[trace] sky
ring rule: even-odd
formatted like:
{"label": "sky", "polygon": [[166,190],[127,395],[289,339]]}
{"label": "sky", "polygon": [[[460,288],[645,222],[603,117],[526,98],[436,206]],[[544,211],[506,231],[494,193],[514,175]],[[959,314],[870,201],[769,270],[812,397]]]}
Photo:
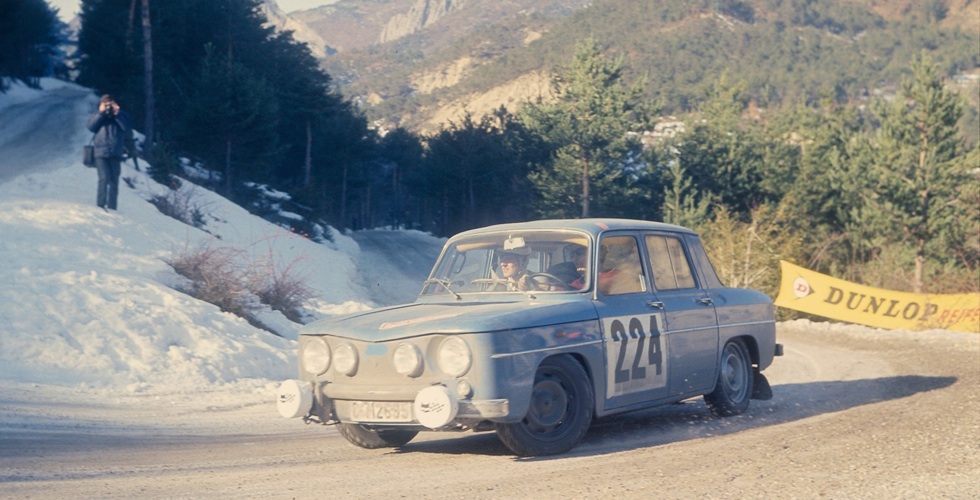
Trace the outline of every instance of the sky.
{"label": "sky", "polygon": [[278,0],[278,4],[282,10],[288,13],[296,11],[309,9],[338,2],[340,0]]}
{"label": "sky", "polygon": [[[266,307],[258,316],[282,336],[252,327],[240,318],[174,289],[183,281],[165,261],[190,249],[220,249],[232,252],[241,267],[289,269],[306,282],[317,297],[309,303],[311,320],[378,306],[358,280],[358,265],[367,266],[355,240],[330,228],[334,242],[318,243],[254,216],[227,200],[185,181],[180,192],[206,215],[205,231],[163,215],[146,200],[168,192],[129,162],[124,164],[117,211],[105,211],[95,205],[96,172],[80,164],[80,153],[89,136],[82,126],[89,110],[95,110],[96,98],[88,89],[51,79],[42,79],[43,90],[28,89],[16,83],[7,94],[0,94],[0,244],[0,402],[0,424],[10,420],[11,396],[91,399],[92,395],[137,398],[146,402],[161,397],[178,397],[183,404],[208,408],[225,400],[246,404],[273,404],[279,382],[297,376],[296,343],[298,325]],[[63,128],[70,131],[65,148],[49,147],[49,152],[13,147],[29,137],[56,133],[40,121],[54,109],[76,110]],[[441,245],[440,240],[413,230],[408,234]],[[399,284],[420,290],[420,283]],[[27,165],[31,168],[20,174],[16,169]]]}
{"label": "sky", "polygon": [[51,7],[58,9],[59,19],[67,24],[74,16],[78,14],[80,10],[81,0],[46,0]]}
{"label": "sky", "polygon": [[[287,13],[302,10],[309,9],[335,3],[339,0],[278,0],[279,7]],[[80,10],[81,0],[47,0],[48,4],[55,8],[59,9],[59,18],[64,22],[69,22]]]}

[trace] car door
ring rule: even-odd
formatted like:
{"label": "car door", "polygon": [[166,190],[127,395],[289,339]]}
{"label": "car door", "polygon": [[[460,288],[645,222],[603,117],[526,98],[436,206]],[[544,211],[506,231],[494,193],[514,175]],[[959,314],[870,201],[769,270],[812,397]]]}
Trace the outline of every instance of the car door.
{"label": "car door", "polygon": [[655,297],[655,305],[663,310],[665,315],[664,335],[667,339],[667,364],[670,368],[669,383],[669,395],[673,398],[704,393],[713,387],[716,377],[718,353],[719,332],[715,308],[712,301],[704,289],[700,288],[693,261],[681,235],[668,232],[646,233],[643,239],[653,285],[652,293]]}
{"label": "car door", "polygon": [[664,322],[664,312],[651,306],[655,299],[651,292],[640,249],[640,234],[627,232],[612,232],[602,235],[599,245],[596,302],[602,332],[605,363],[605,411],[666,398],[668,394],[667,365],[665,355],[666,342],[661,334]]}

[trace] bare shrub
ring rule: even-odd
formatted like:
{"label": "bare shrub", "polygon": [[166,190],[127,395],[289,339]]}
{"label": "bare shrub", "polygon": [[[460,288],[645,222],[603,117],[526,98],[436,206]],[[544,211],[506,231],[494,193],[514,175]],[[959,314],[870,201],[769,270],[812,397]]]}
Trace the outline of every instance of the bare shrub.
{"label": "bare shrub", "polygon": [[187,224],[200,229],[205,228],[204,212],[203,208],[194,201],[194,196],[190,193],[185,193],[178,190],[168,190],[165,195],[154,194],[149,200],[161,213]]}
{"label": "bare shrub", "polygon": [[169,259],[165,260],[176,272],[190,281],[189,288],[180,290],[196,298],[218,306],[222,311],[229,312],[250,320],[254,309],[251,292],[237,262],[242,252],[226,248],[215,248],[205,245],[195,248],[187,248]]}
{"label": "bare shrub", "polygon": [[302,322],[302,312],[304,304],[314,296],[313,290],[297,275],[295,267],[299,260],[287,265],[283,270],[278,270],[270,256],[266,266],[253,276],[251,288],[261,302],[280,312],[290,320],[298,323]]}
{"label": "bare shrub", "polygon": [[164,261],[188,281],[188,285],[177,288],[196,298],[218,306],[221,310],[240,316],[254,326],[272,331],[258,320],[255,313],[264,304],[281,313],[293,322],[302,323],[304,304],[315,295],[313,291],[296,272],[297,260],[281,269],[276,268],[271,251],[265,263],[249,262],[244,251],[227,248],[216,248],[203,244],[195,248],[186,248]]}
{"label": "bare shrub", "polygon": [[781,206],[774,209],[763,206],[752,211],[750,223],[738,221],[723,207],[717,210],[714,220],[704,224],[700,229],[704,245],[721,280],[728,286],[758,289],[774,297],[780,288],[779,260],[798,261],[802,245],[800,239],[785,229],[787,225],[787,212]]}

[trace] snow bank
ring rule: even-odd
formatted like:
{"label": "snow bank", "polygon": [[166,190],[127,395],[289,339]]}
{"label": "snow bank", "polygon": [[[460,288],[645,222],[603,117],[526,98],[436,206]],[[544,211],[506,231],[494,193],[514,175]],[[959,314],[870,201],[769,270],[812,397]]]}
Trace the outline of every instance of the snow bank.
{"label": "snow bank", "polygon": [[[130,163],[124,164],[118,212],[107,212],[95,206],[96,171],[83,167],[74,156],[61,158],[50,170],[22,175],[0,185],[0,381],[9,385],[49,384],[53,386],[168,393],[245,383],[262,388],[295,374],[295,339],[298,326],[272,310],[262,311],[259,318],[282,336],[253,327],[245,321],[174,289],[181,280],[165,261],[183,249],[205,247],[234,249],[247,265],[270,265],[302,277],[318,297],[312,302],[312,316],[317,317],[365,309],[373,305],[355,279],[357,243],[332,229],[334,244],[319,244],[263,220],[207,190],[186,181],[182,193],[206,215],[203,231],[161,214],[148,200],[167,191]],[[6,107],[46,98],[46,91],[69,84],[45,79],[45,92],[16,85],[6,94],[0,94],[0,123]],[[0,153],[0,171],[20,160]],[[78,143],[67,149],[79,152],[88,135],[77,132]],[[80,127],[85,117],[81,115],[73,127]],[[20,113],[16,120],[33,119]],[[16,127],[0,127],[0,134]]]}

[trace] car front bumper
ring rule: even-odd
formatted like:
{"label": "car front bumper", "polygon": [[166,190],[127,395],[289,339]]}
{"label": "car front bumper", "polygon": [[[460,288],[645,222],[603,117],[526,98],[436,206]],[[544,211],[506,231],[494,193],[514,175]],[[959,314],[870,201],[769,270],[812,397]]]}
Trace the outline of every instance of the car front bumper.
{"label": "car front bumper", "polygon": [[290,379],[280,385],[277,396],[277,409],[283,418],[295,418],[313,416],[325,423],[339,422],[381,426],[422,426],[433,430],[460,425],[474,425],[483,421],[503,418],[509,416],[509,401],[505,399],[478,400],[458,397],[454,391],[443,385],[433,385],[418,391],[410,401],[376,401],[356,399],[330,399],[308,381]]}

